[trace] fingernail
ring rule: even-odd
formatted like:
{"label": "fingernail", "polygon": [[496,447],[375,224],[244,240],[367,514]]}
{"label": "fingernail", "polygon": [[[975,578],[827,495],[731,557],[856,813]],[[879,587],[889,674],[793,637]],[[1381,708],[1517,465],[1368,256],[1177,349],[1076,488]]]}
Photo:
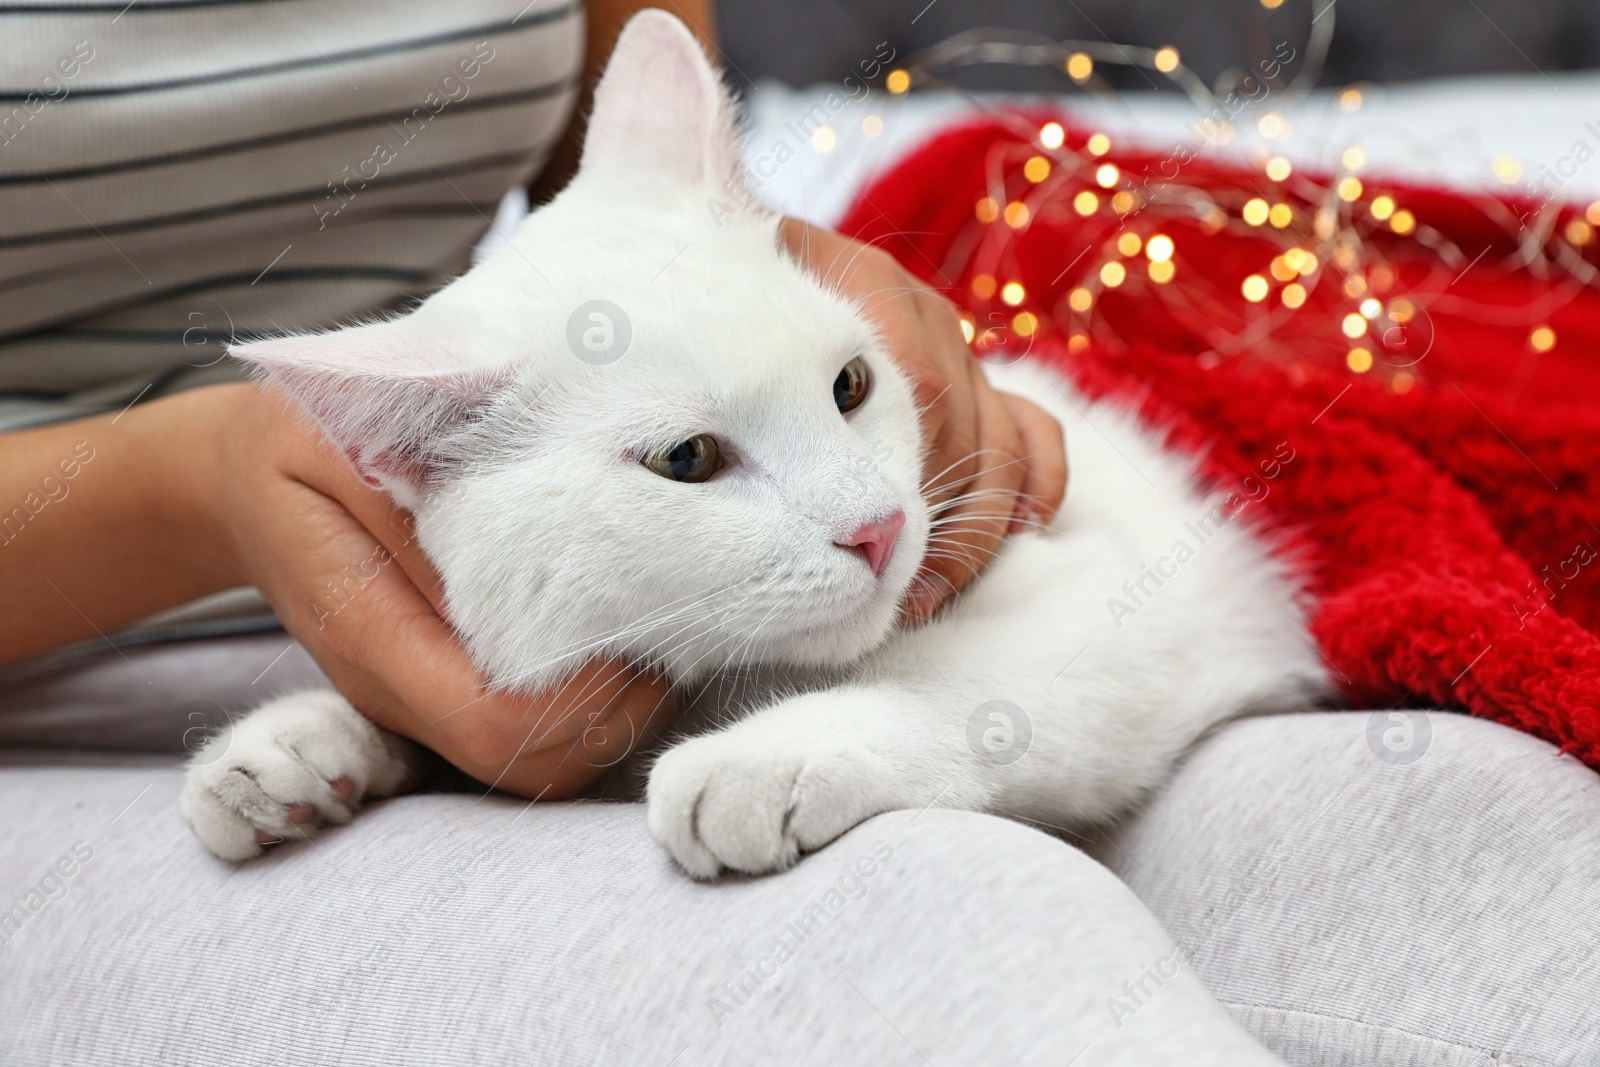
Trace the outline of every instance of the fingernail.
{"label": "fingernail", "polygon": [[269,846],[282,843],[283,838],[274,836],[267,832],[258,830],[256,834],[256,844],[264,846]]}

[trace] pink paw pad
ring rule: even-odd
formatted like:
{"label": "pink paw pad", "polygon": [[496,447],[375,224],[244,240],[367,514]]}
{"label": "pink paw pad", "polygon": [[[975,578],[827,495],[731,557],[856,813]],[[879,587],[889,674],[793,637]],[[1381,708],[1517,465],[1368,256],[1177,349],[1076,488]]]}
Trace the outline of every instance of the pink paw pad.
{"label": "pink paw pad", "polygon": [[353,780],[348,777],[340,777],[329,783],[336,798],[341,802],[347,801],[353,791],[354,785]]}

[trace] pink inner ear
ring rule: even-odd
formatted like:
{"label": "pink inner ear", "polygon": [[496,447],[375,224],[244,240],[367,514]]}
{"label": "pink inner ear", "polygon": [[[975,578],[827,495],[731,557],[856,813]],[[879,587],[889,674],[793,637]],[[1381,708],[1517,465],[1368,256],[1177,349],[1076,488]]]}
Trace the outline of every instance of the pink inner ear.
{"label": "pink inner ear", "polygon": [[430,460],[434,445],[513,380],[513,368],[465,366],[445,346],[421,331],[410,319],[387,323],[304,337],[275,338],[236,347],[233,354],[259,368],[313,415],[330,439],[340,447],[368,484],[420,493],[431,477]]}
{"label": "pink inner ear", "polygon": [[582,169],[603,165],[649,176],[670,176],[691,184],[718,183],[734,157],[721,89],[700,45],[680,21],[660,10],[647,9],[634,16],[624,28],[596,91],[594,111],[587,129]]}

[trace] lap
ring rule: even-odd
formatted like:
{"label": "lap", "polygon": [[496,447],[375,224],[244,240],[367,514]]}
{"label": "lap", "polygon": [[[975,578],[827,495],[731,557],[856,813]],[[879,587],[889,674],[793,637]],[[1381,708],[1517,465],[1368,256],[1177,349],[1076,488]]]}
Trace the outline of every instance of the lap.
{"label": "lap", "polygon": [[1541,741],[1486,721],[1435,712],[1407,723],[1384,713],[1340,713],[1262,718],[1235,723],[1201,744],[1167,788],[1136,818],[1093,850],[1137,892],[1177,942],[1193,948],[1195,970],[1217,997],[1267,1046],[1294,1064],[1558,1064],[1600,1061],[1600,854],[1600,776]]}

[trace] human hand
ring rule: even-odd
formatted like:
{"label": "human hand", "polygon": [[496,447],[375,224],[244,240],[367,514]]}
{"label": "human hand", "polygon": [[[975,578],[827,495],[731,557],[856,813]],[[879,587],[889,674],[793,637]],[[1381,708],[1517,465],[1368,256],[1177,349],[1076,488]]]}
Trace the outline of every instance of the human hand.
{"label": "human hand", "polygon": [[790,253],[847,296],[863,302],[900,368],[908,375],[922,412],[923,431],[930,446],[924,492],[939,519],[940,550],[929,554],[903,608],[910,619],[924,620],[982,569],[1010,532],[1052,520],[1064,497],[1068,471],[1063,433],[1056,419],[1024,398],[992,390],[963,337],[958,312],[949,300],[913,276],[888,254],[876,248],[794,219],[783,219],[780,233]]}
{"label": "human hand", "polygon": [[238,584],[253,584],[267,597],[281,620],[347,698],[377,724],[419,742],[478,780],[529,798],[561,799],[574,795],[657,731],[672,714],[664,680],[637,674],[618,662],[587,663],[557,692],[522,694],[488,689],[455,632],[440,614],[441,581],[412,536],[411,517],[385,494],[367,486],[304,412],[280,391],[241,385],[208,389],[218,422],[210,477],[219,536],[236,562]]}

